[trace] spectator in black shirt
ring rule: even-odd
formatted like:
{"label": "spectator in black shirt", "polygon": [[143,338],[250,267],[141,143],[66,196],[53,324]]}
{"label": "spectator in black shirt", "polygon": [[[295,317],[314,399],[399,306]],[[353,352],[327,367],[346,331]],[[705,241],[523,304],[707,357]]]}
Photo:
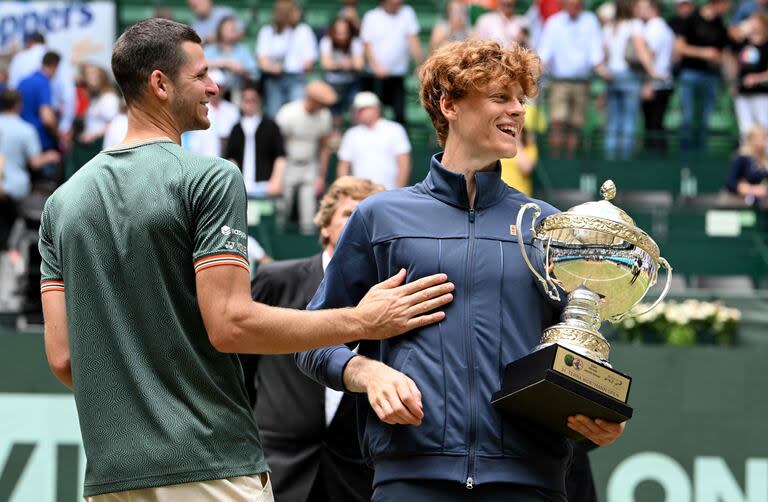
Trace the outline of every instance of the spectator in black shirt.
{"label": "spectator in black shirt", "polygon": [[733,43],[732,48],[733,55],[730,73],[736,77],[736,87],[735,107],[740,134],[743,138],[752,125],[756,123],[768,130],[768,13],[754,13],[743,25],[744,39]]}
{"label": "spectator in black shirt", "polygon": [[676,35],[680,35],[687,19],[695,12],[695,6],[692,0],[675,0],[674,6],[675,10],[675,15],[671,17],[668,21],[670,27]]}
{"label": "spectator in black shirt", "polygon": [[729,39],[723,16],[729,11],[730,0],[710,0],[688,18],[677,36],[675,51],[680,57],[680,73],[679,77],[682,109],[682,123],[680,128],[681,148],[683,152],[702,151],[706,146],[708,119],[714,107],[716,96],[720,83],[720,69],[724,61],[724,53],[729,45]]}
{"label": "spectator in black shirt", "polygon": [[283,139],[279,128],[275,122],[262,113],[261,98],[256,84],[249,83],[244,86],[241,96],[242,118],[232,129],[224,157],[238,165],[243,173],[247,194],[253,197],[276,197],[282,194],[282,183],[285,160],[285,153]]}

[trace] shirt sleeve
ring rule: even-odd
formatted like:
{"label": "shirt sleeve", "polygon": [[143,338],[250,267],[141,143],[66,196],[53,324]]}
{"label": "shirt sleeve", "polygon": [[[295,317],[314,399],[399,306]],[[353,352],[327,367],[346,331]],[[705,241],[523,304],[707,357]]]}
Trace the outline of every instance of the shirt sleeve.
{"label": "shirt sleeve", "polygon": [[257,36],[256,49],[256,53],[257,57],[265,56],[269,55],[269,45],[272,31],[271,26],[265,24],[259,31]]}
{"label": "shirt sleeve", "polygon": [[[353,212],[340,238],[333,257],[326,270],[321,285],[307,308],[314,310],[355,306],[378,280],[378,271],[369,234],[361,211],[358,209]],[[340,391],[346,390],[343,384],[343,373],[347,363],[355,354],[347,345],[336,345],[295,354],[296,361],[299,368],[311,378],[325,386]]]}
{"label": "shirt sleeve", "polygon": [[45,204],[41,218],[38,247],[41,257],[41,285],[40,283],[41,294],[53,291],[64,291],[64,283],[60,259],[60,255],[56,240],[53,235],[51,220],[51,208],[53,196]]}
{"label": "shirt sleeve", "polygon": [[364,55],[364,47],[361,39],[357,37],[352,40],[351,44],[350,51],[353,56],[360,56]]}
{"label": "shirt sleeve", "polygon": [[351,152],[353,142],[350,134],[351,130],[347,130],[342,137],[341,143],[338,150],[337,155],[340,160],[348,161],[352,161],[352,150]]}
{"label": "shirt sleeve", "polygon": [[413,8],[409,6],[405,6],[404,8],[407,8],[407,23],[406,30],[408,35],[418,35],[420,31],[420,28],[417,17]]}
{"label": "shirt sleeve", "polygon": [[208,268],[225,265],[236,266],[249,270],[247,249],[246,198],[244,182],[241,173],[234,164],[221,160],[206,170],[192,182],[193,242],[193,260],[196,273]]}
{"label": "shirt sleeve", "polygon": [[[319,50],[321,55],[332,55],[332,47],[330,39],[328,36],[324,36],[320,41],[319,46]],[[354,39],[353,42],[354,44]]]}

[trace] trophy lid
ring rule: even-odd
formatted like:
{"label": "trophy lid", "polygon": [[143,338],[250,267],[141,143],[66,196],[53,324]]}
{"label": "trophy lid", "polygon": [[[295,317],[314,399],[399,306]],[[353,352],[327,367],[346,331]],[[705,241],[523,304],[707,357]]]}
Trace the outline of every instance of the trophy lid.
{"label": "trophy lid", "polygon": [[636,227],[634,220],[623,210],[610,202],[616,195],[617,190],[615,184],[612,180],[608,180],[603,183],[600,190],[603,200],[597,201],[592,201],[577,205],[569,209],[568,212],[576,215],[597,217],[608,220],[627,225],[631,227]]}

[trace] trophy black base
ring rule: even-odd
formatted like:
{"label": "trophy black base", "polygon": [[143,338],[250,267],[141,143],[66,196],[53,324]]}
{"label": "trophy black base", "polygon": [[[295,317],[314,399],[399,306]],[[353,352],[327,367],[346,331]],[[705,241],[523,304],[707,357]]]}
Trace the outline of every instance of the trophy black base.
{"label": "trophy black base", "polygon": [[631,381],[630,377],[558,344],[551,344],[507,365],[501,390],[493,394],[491,402],[502,414],[527,419],[576,440],[581,439],[582,435],[567,426],[567,418],[577,414],[621,423],[632,417],[633,409],[626,404]]}

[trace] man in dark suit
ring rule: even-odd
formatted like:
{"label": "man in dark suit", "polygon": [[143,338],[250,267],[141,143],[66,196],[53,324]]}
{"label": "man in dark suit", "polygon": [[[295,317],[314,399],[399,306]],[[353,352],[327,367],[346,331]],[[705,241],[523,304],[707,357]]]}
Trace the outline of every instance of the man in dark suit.
{"label": "man in dark suit", "polygon": [[[371,497],[373,472],[362,460],[357,432],[354,399],[323,387],[305,376],[297,367],[292,354],[251,357],[244,361],[247,386],[253,393],[254,414],[260,429],[264,450],[272,472],[271,479],[276,500],[284,502],[343,502],[369,501]],[[324,271],[333,254],[336,243],[350,215],[359,202],[367,196],[383,190],[382,186],[360,178],[346,176],[336,180],[325,194],[314,220],[319,229],[323,253],[308,258],[274,262],[260,267],[252,283],[252,295],[255,300],[279,307],[305,308],[322,280]]]}
{"label": "man in dark suit", "polygon": [[261,97],[257,86],[251,82],[244,86],[241,97],[241,119],[232,129],[223,157],[235,163],[243,173],[247,191],[250,196],[279,196],[282,192],[282,184],[285,161],[285,152],[283,138],[277,124],[271,119],[263,115],[261,107]]}

